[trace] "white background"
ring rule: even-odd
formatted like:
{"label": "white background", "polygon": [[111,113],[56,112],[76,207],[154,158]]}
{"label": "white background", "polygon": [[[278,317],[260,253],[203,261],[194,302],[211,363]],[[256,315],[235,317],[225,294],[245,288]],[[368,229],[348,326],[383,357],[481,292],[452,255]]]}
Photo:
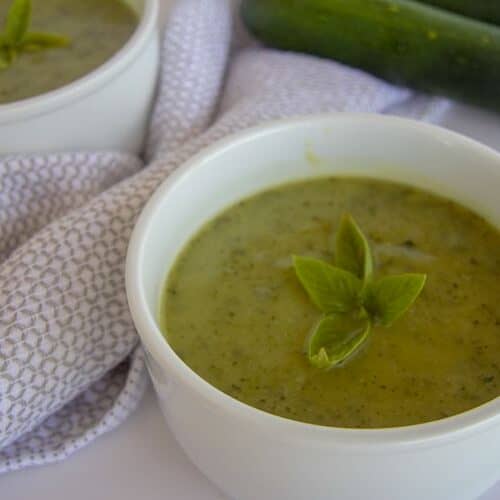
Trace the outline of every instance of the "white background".
{"label": "white background", "polygon": [[[188,460],[165,425],[151,387],[147,393],[139,408],[131,418],[117,430],[106,435],[62,463],[15,472],[0,477],[0,499],[5,500],[135,500],[139,499],[156,500],[226,500],[225,496],[202,475]],[[466,134],[500,150],[500,115],[491,115],[472,108],[455,104],[445,117],[444,126]],[[500,483],[480,499],[483,500],[500,500]],[[165,15],[173,0],[162,0]]]}

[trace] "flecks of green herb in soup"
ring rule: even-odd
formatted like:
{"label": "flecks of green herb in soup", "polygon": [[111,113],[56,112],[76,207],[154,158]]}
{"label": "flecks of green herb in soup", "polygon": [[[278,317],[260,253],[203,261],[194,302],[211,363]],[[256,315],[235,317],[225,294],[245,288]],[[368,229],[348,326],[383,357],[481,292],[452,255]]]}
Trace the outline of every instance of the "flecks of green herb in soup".
{"label": "flecks of green herb in soup", "polygon": [[[405,186],[368,180],[337,178],[290,184],[258,195],[232,207],[202,229],[185,248],[168,279],[168,288],[177,292],[163,295],[160,321],[170,343],[191,368],[210,383],[247,404],[284,417],[324,425],[368,428],[415,424],[458,413],[500,396],[500,323],[497,311],[500,300],[500,233],[475,214],[449,201]],[[316,256],[331,255],[335,223],[347,211],[355,217],[372,244],[377,268],[385,274],[408,272],[426,273],[429,278],[423,293],[406,316],[371,337],[368,343],[346,366],[324,373],[310,366],[304,354],[304,337],[319,314],[298,284],[291,265],[290,253]]]}
{"label": "flecks of green herb in soup", "polygon": [[[0,105],[39,95],[67,84],[83,76],[103,64],[123,46],[136,28],[138,20],[134,11],[122,0],[33,0],[31,31],[52,32],[61,33],[70,39],[71,43],[68,47],[33,53],[24,53],[10,66],[0,73]],[[3,25],[10,2],[0,2],[0,25]]]}

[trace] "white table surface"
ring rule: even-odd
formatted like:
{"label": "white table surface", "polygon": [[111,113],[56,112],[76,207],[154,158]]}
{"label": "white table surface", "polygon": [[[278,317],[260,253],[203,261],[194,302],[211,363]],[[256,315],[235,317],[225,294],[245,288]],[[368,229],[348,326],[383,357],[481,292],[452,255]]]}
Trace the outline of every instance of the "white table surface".
{"label": "white table surface", "polygon": [[[139,499],[156,500],[227,500],[225,496],[200,473],[189,461],[175,441],[173,436],[164,422],[151,386],[136,412],[120,428],[106,435],[62,463],[29,469],[0,476],[0,499],[5,500],[135,500]],[[455,104],[446,115],[443,125],[472,137],[500,151],[500,115],[488,114],[479,110]],[[500,482],[487,493],[479,500],[500,500]],[[165,15],[172,0],[162,0]]]}

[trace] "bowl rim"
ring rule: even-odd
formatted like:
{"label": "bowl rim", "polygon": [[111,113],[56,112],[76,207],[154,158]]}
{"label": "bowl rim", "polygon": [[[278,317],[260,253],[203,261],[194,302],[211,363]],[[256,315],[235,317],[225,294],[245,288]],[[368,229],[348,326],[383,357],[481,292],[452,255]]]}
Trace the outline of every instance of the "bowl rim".
{"label": "bowl rim", "polygon": [[136,27],[131,35],[123,45],[105,62],[79,78],[67,84],[47,92],[28,98],[0,105],[0,124],[21,121],[49,112],[64,106],[69,102],[77,101],[103,87],[107,82],[116,77],[125,70],[128,65],[136,59],[146,45],[159,22],[159,0],[144,0],[143,9]]}
{"label": "bowl rim", "polygon": [[224,393],[204,380],[179,358],[162,335],[155,318],[150,315],[142,286],[141,278],[145,249],[143,244],[158,207],[180,181],[192,174],[198,168],[227,150],[266,135],[312,124],[348,121],[395,125],[427,134],[429,140],[440,141],[470,150],[500,164],[500,153],[491,148],[463,135],[432,124],[401,117],[363,113],[342,113],[318,114],[272,121],[265,124],[245,129],[222,139],[203,149],[180,166],[162,182],[146,204],[137,220],[129,242],[126,263],[126,293],[132,317],[147,355],[152,356],[163,370],[167,370],[186,385],[216,411],[244,420],[249,425],[264,427],[286,438],[305,439],[321,446],[342,445],[352,447],[392,447],[425,446],[486,430],[492,426],[500,424],[500,397],[456,415],[424,423],[398,427],[365,429],[324,426],[292,420],[262,411],[239,401]]}

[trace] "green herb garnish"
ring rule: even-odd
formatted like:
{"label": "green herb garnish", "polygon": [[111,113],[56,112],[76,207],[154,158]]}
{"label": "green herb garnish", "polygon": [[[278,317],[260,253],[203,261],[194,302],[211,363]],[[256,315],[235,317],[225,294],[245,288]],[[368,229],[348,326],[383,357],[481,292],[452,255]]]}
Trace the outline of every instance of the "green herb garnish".
{"label": "green herb garnish", "polygon": [[323,317],[316,326],[310,339],[308,347],[308,357],[312,365],[322,369],[327,369],[342,362],[360,347],[366,341],[371,330],[371,322],[367,319],[357,318],[344,314],[331,314]]}
{"label": "green herb garnish", "polygon": [[366,342],[374,326],[388,326],[408,310],[423,289],[426,279],[425,274],[405,274],[385,277],[375,280],[373,276],[373,257],[366,237],[350,215],[346,215],[342,219],[336,236],[335,253],[335,266],[314,258],[294,256],[293,261],[296,275],[315,306],[325,314],[314,328],[308,342],[307,354],[312,365],[322,369],[329,369],[342,363]]}
{"label": "green herb garnish", "polygon": [[21,53],[28,52],[37,52],[48,49],[66,47],[70,43],[68,38],[57,34],[46,33],[28,32],[31,21],[32,5],[30,0],[13,0],[7,14],[4,29],[0,36],[0,70],[5,69],[10,66],[13,62]]}
{"label": "green herb garnish", "polygon": [[373,270],[373,260],[370,248],[366,238],[351,216],[344,216],[341,220],[336,239],[335,248],[336,266],[351,272],[366,283],[372,278]]}

